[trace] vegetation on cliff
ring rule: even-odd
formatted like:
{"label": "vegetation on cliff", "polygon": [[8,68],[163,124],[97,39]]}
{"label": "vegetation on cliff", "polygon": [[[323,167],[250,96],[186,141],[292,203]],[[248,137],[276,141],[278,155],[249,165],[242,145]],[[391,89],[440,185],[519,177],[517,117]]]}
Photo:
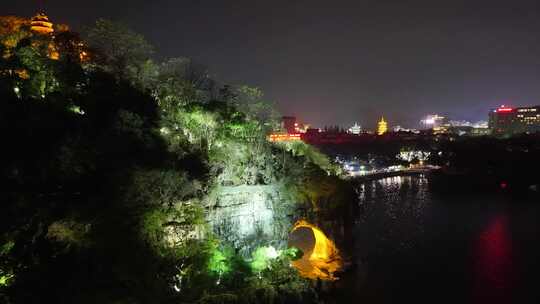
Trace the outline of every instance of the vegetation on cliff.
{"label": "vegetation on cliff", "polygon": [[186,58],[174,58],[158,64],[151,59],[152,47],[139,35],[113,22],[99,19],[84,38],[66,29],[47,35],[31,33],[25,21],[13,18],[1,18],[0,23],[8,24],[0,34],[0,63],[1,129],[5,131],[0,177],[3,185],[0,223],[0,300],[6,303],[194,303],[273,303],[279,301],[316,301],[310,286],[289,264],[298,255],[282,248],[262,246],[248,253],[239,253],[237,248],[219,238],[208,225],[205,199],[218,188],[245,185],[278,185],[294,199],[296,209],[326,206],[338,208],[343,185],[335,175],[336,169],[325,157],[304,144],[288,146],[272,145],[266,141],[266,133],[278,125],[277,114],[257,88],[224,85],[209,77],[207,71]]}

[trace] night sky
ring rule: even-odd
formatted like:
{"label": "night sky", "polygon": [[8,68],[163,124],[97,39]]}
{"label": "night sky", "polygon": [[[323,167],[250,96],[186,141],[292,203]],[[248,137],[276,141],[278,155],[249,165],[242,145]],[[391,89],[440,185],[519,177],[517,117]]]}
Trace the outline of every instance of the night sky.
{"label": "night sky", "polygon": [[[156,46],[159,58],[185,56],[205,65],[217,79],[234,84],[247,84],[263,88],[269,100],[274,100],[283,114],[294,115],[317,126],[332,124],[348,125],[357,120],[365,128],[374,129],[377,118],[384,115],[392,126],[416,127],[423,114],[436,113],[449,115],[452,119],[486,120],[489,108],[502,104],[519,105],[540,105],[540,8],[536,1],[413,1],[362,1],[253,1],[236,0],[232,1],[185,0],[165,1],[125,1],[117,0],[99,1],[49,0],[42,5],[53,22],[67,23],[77,30],[101,17],[123,22],[134,30],[143,34]],[[38,9],[40,1],[1,0],[0,15],[32,16]]]}

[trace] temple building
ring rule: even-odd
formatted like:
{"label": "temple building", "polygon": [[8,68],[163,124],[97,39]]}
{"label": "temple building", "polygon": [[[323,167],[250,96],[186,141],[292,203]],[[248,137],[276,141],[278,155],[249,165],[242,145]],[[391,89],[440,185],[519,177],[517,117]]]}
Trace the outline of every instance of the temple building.
{"label": "temple building", "polygon": [[353,126],[352,126],[348,129],[348,133],[358,135],[362,132],[362,129],[360,125],[359,126],[357,122],[355,122]]}
{"label": "temple building", "polygon": [[45,13],[41,12],[31,18],[30,27],[31,25],[30,29],[34,32],[41,34],[49,34],[54,32],[53,23],[49,21],[48,17]]}
{"label": "temple building", "polygon": [[387,123],[384,119],[384,117],[381,117],[381,119],[378,123],[377,133],[378,135],[382,135],[386,133],[388,129],[388,127]]}
{"label": "temple building", "polygon": [[[31,31],[37,34],[44,35],[53,35],[54,31],[54,25],[49,19],[47,15],[43,12],[40,12],[30,19],[30,27]],[[51,41],[48,46],[48,56],[50,59],[57,60],[59,59],[60,55],[57,48],[55,44]]]}

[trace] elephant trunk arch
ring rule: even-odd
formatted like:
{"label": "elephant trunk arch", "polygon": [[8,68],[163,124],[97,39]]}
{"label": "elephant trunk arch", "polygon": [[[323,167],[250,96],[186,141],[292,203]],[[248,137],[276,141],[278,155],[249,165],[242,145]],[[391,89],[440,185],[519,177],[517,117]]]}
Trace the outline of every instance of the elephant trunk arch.
{"label": "elephant trunk arch", "polygon": [[303,220],[299,220],[292,228],[291,233],[293,233],[300,228],[305,228],[310,229],[313,234],[314,240],[314,244],[313,249],[300,259],[292,262],[292,266],[296,268],[302,276],[312,279],[333,280],[337,279],[334,275],[334,273],[342,268],[342,260],[338,250],[333,241],[328,238],[319,228]]}

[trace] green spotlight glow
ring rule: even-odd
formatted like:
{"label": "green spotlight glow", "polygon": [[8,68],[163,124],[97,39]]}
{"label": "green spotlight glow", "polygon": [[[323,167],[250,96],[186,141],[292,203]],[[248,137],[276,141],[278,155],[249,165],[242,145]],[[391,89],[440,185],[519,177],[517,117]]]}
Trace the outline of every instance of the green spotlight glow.
{"label": "green spotlight glow", "polygon": [[250,265],[253,271],[258,272],[268,268],[270,264],[271,260],[277,258],[280,254],[274,247],[270,246],[260,247],[255,250],[252,255],[252,261]]}
{"label": "green spotlight glow", "polygon": [[11,282],[14,276],[15,275],[8,273],[4,273],[0,268],[0,287],[4,287],[9,285]]}
{"label": "green spotlight glow", "polygon": [[294,247],[287,248],[289,249],[284,250],[282,254],[286,256],[291,260],[294,261],[302,258],[304,254],[302,250],[298,248]]}
{"label": "green spotlight glow", "polygon": [[208,268],[210,272],[220,275],[230,272],[231,268],[230,264],[230,260],[227,255],[227,254],[217,249],[214,249],[211,254],[208,265]]}
{"label": "green spotlight glow", "polygon": [[69,108],[70,111],[79,115],[85,115],[84,109],[83,111],[79,106],[73,105]]}

